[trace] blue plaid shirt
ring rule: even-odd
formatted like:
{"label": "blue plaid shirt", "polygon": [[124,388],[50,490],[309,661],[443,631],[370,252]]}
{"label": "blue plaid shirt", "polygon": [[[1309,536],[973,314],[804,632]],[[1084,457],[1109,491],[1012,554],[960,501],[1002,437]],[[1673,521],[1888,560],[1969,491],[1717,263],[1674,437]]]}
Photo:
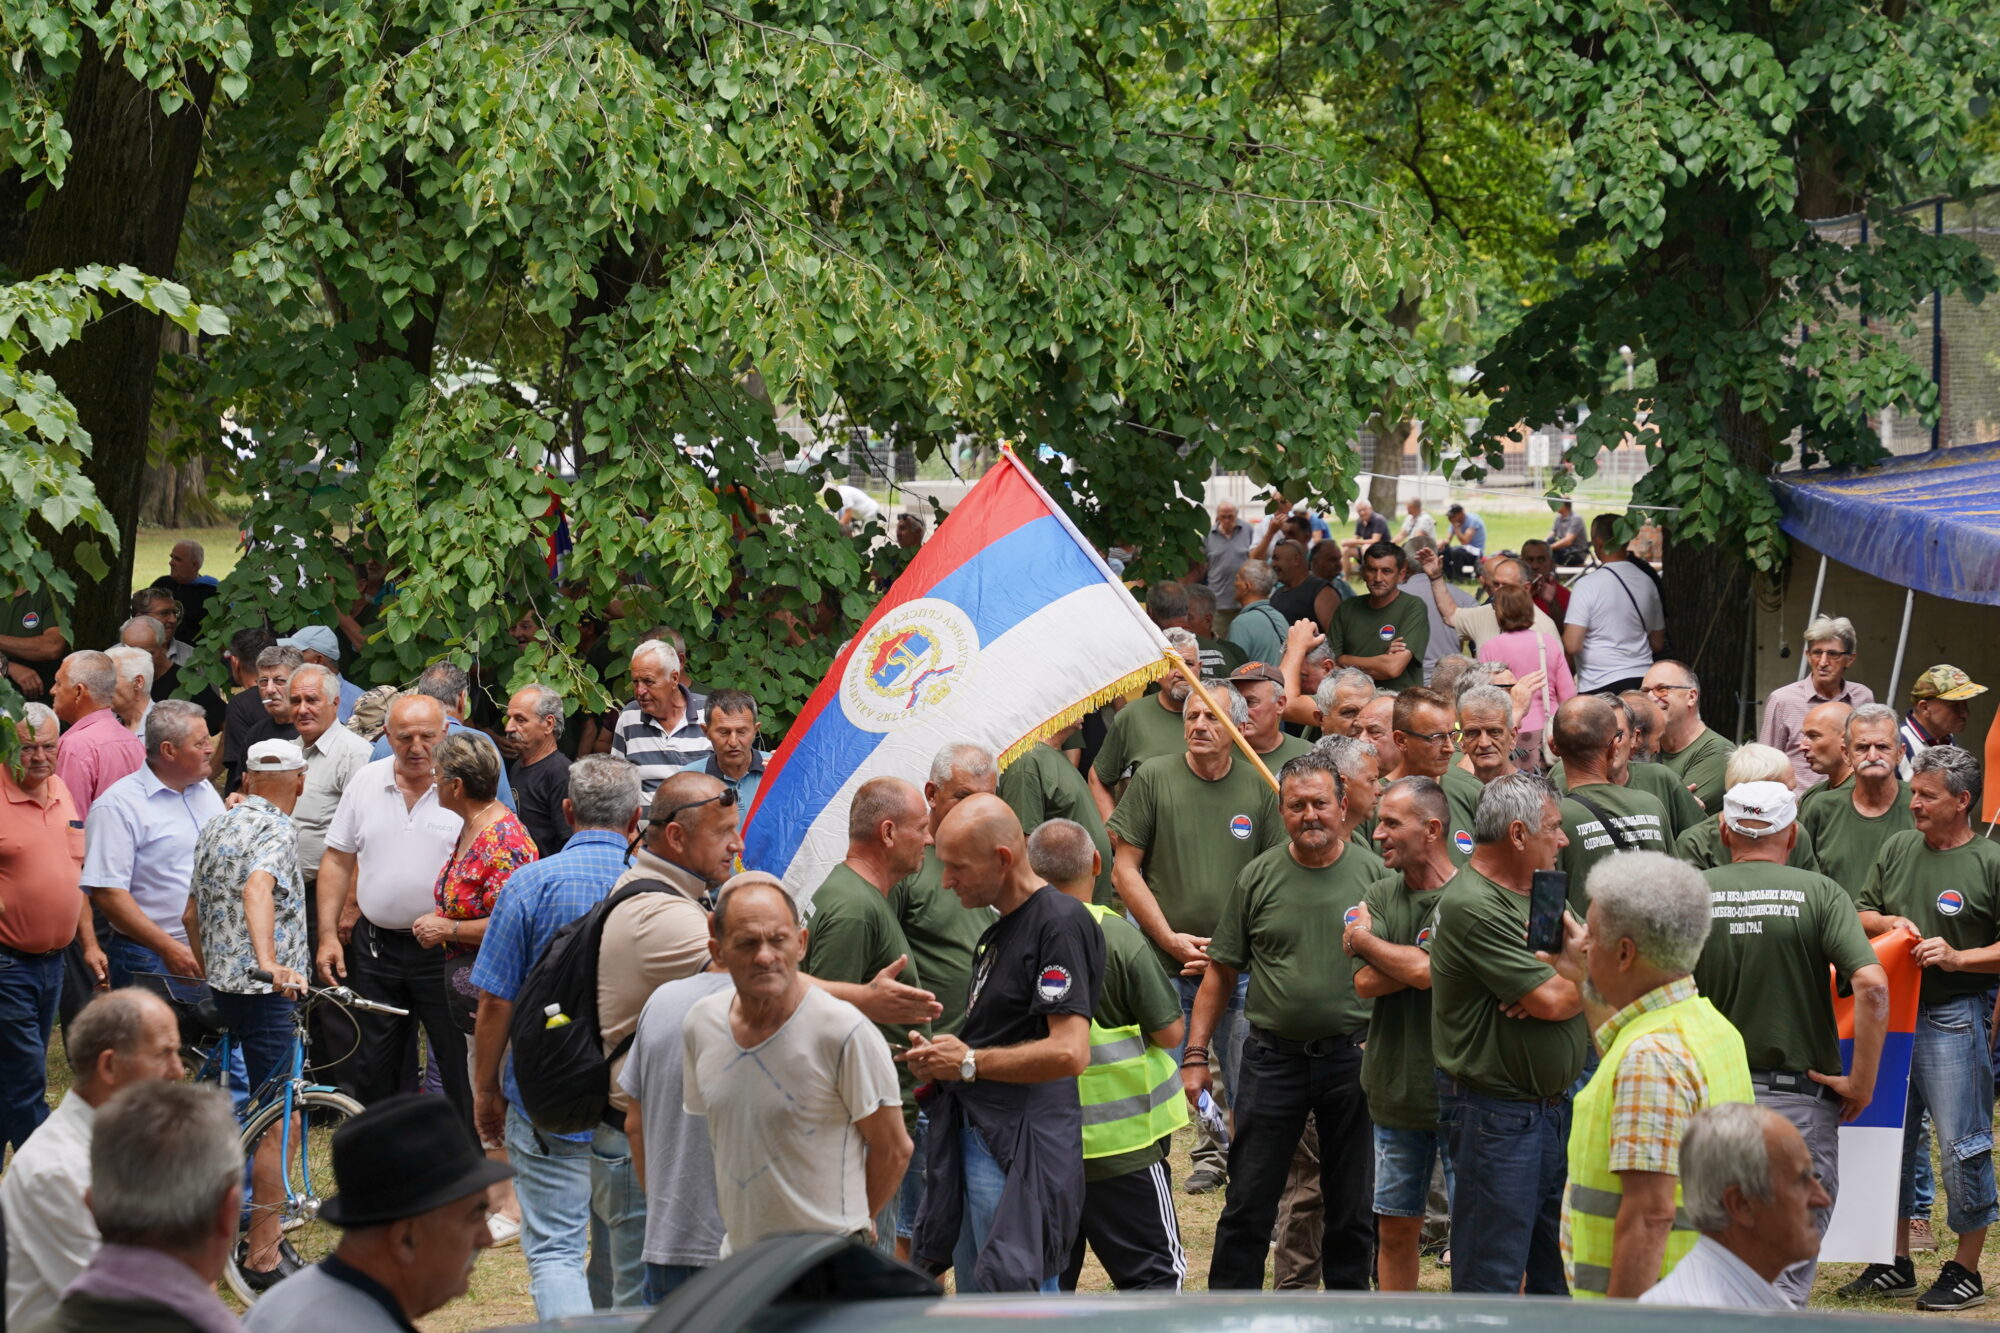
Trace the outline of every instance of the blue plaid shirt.
{"label": "blue plaid shirt", "polygon": [[[501,1000],[513,1002],[527,974],[558,930],[580,917],[608,895],[616,879],[628,869],[626,837],[610,830],[588,829],[574,833],[559,853],[517,869],[498,896],[470,977],[471,985]],[[503,1070],[503,1092],[511,1105],[521,1106],[510,1052]],[[573,1141],[590,1141],[591,1133],[556,1136]]]}

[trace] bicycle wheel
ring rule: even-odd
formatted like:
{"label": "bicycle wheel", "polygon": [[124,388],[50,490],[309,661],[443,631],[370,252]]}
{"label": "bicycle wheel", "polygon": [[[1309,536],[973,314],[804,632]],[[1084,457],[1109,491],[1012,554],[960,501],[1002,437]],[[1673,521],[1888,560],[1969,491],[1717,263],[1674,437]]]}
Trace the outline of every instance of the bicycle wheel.
{"label": "bicycle wheel", "polygon": [[[340,1093],[320,1090],[300,1091],[294,1095],[291,1118],[286,1118],[281,1088],[279,1098],[260,1108],[244,1127],[242,1141],[255,1176],[266,1175],[254,1166],[260,1150],[272,1153],[277,1183],[268,1199],[251,1201],[246,1209],[246,1235],[275,1215],[284,1237],[305,1264],[315,1263],[332,1253],[340,1241],[341,1229],[319,1219],[321,1204],[335,1192],[331,1150],[332,1134],[363,1109],[358,1102]],[[245,1257],[243,1242],[233,1248],[224,1274],[229,1287],[246,1305],[254,1302],[258,1295],[241,1273],[238,1263]]]}

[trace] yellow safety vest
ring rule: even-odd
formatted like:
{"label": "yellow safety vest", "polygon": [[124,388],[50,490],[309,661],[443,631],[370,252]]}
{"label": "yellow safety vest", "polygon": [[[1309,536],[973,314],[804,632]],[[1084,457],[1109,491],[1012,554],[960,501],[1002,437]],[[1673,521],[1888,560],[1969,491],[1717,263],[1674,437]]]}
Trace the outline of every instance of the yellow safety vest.
{"label": "yellow safety vest", "polygon": [[[1615,1223],[1622,1196],[1622,1180],[1609,1169],[1613,1093],[1618,1067],[1632,1043],[1642,1036],[1671,1027],[1693,1055],[1707,1089],[1707,1105],[1755,1100],[1744,1045],[1739,1033],[1706,998],[1696,995],[1633,1018],[1619,1033],[1589,1084],[1576,1096],[1568,1147],[1568,1183],[1562,1233],[1573,1297],[1598,1299],[1607,1295],[1611,1269]],[[1675,1214],[1659,1276],[1664,1278],[1692,1248],[1699,1237],[1682,1210],[1683,1191],[1677,1178],[1674,1191]]]}
{"label": "yellow safety vest", "polygon": [[[1136,1025],[1106,1029],[1093,1019],[1090,1026],[1090,1062],[1077,1083],[1083,1118],[1083,1156],[1088,1160],[1139,1150],[1188,1124],[1189,1116],[1178,1068],[1171,1052],[1149,1045],[1144,1032]],[[1087,905],[1100,925],[1111,912],[1105,906]]]}

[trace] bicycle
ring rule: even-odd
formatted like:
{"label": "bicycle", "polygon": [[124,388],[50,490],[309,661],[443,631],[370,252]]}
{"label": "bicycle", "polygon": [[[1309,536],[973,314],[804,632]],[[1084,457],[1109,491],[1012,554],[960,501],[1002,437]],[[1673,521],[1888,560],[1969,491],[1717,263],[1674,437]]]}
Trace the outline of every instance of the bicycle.
{"label": "bicycle", "polygon": [[[261,1294],[243,1274],[253,1238],[269,1224],[278,1226],[281,1246],[289,1246],[300,1265],[315,1264],[338,1247],[341,1231],[318,1218],[321,1205],[334,1189],[330,1140],[337,1129],[364,1109],[352,1097],[308,1078],[309,1012],[319,1003],[401,1018],[409,1011],[361,998],[347,987],[311,987],[292,1013],[294,1033],[289,1074],[276,1070],[243,1106],[241,1139],[252,1182],[247,1191],[243,1237],[232,1250],[224,1274],[230,1290],[248,1306]],[[163,981],[171,1003],[194,1009],[202,1025],[217,1034],[206,1050],[193,1043],[183,1056],[191,1062],[199,1050],[201,1054],[191,1078],[228,1088],[227,1067],[235,1041],[212,1007],[176,994],[175,985],[192,985],[187,979],[148,974],[149,979]],[[260,970],[249,974],[255,980],[272,985],[272,975]],[[259,1154],[269,1152],[273,1159],[259,1165]]]}

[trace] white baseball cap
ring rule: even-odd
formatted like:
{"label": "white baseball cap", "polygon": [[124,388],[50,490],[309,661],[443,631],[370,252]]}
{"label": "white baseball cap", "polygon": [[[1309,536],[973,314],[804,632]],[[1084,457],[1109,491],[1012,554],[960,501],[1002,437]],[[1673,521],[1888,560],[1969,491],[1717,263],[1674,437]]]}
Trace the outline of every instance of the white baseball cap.
{"label": "white baseball cap", "polygon": [[[1758,781],[1740,784],[1729,789],[1724,797],[1722,814],[1725,826],[1740,835],[1760,837],[1781,833],[1796,820],[1797,806],[1792,792],[1780,782]],[[1752,820],[1761,826],[1751,827]]]}
{"label": "white baseball cap", "polygon": [[272,739],[256,743],[249,748],[245,766],[248,771],[270,772],[291,771],[306,768],[306,761],[299,746],[294,742],[281,739]]}

